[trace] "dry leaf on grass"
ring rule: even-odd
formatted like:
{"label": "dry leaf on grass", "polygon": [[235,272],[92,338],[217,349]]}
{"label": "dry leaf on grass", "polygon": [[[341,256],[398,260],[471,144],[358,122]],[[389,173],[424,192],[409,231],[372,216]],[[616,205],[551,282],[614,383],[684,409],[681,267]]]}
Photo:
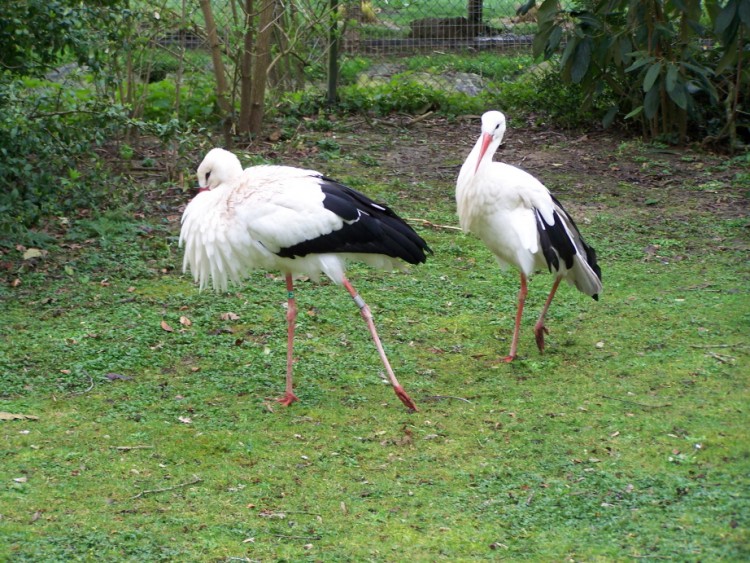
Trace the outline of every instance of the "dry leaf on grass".
{"label": "dry leaf on grass", "polygon": [[165,331],[170,332],[174,332],[174,329],[164,320],[162,320],[161,323],[161,328]]}

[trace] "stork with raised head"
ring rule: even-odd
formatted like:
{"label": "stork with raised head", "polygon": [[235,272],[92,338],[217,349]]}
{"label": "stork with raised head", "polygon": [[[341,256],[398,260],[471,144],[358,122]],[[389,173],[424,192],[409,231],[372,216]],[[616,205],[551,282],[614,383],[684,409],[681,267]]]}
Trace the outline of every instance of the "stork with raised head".
{"label": "stork with raised head", "polygon": [[396,394],[409,409],[416,410],[416,405],[396,379],[376,330],[370,309],[344,274],[347,260],[356,259],[374,267],[388,270],[403,269],[404,263],[416,264],[424,262],[430,249],[422,238],[391,209],[342,184],[315,171],[286,166],[262,165],[243,170],[238,158],[229,151],[217,148],[210,151],[198,167],[199,194],[187,205],[183,215],[179,244],[185,248],[183,270],[190,270],[202,290],[211,282],[215,290],[226,291],[229,281],[238,283],[253,269],[277,270],[284,273],[286,279],[288,336],[285,393],[277,401],[286,406],[298,400],[293,391],[293,344],[297,311],[293,283],[295,275],[306,275],[317,281],[323,272],[334,282],[344,286],[360,309]]}
{"label": "stork with raised head", "polygon": [[586,244],[574,221],[558,201],[540,181],[530,174],[514,166],[493,161],[494,154],[501,143],[506,129],[505,115],[498,111],[488,111],[481,118],[481,134],[462,167],[457,179],[456,196],[459,219],[462,230],[476,234],[490,249],[503,269],[512,266],[520,272],[520,288],[513,336],[509,355],[503,361],[510,362],[516,357],[522,314],[527,293],[528,277],[537,270],[547,268],[555,277],[552,287],[534,329],[538,350],[544,352],[545,316],[561,280],[565,279],[579,290],[597,300],[602,289],[601,274],[594,249]]}

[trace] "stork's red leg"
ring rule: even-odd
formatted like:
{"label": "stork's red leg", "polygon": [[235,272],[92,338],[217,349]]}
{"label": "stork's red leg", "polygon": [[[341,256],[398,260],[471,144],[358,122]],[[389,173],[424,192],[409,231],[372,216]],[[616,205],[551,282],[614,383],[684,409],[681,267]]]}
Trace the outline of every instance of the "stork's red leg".
{"label": "stork's red leg", "polygon": [[286,284],[288,295],[287,319],[288,329],[287,356],[286,387],[284,396],[275,399],[284,406],[288,406],[292,403],[298,400],[293,391],[293,377],[292,373],[293,367],[293,347],[297,309],[293,289],[293,278],[291,274],[286,274]]}
{"label": "stork's red leg", "polygon": [[559,285],[561,281],[562,277],[558,276],[555,280],[539,318],[534,328],[534,332],[537,345],[540,352],[544,353],[544,335],[549,333],[548,329],[545,327],[544,323],[546,314]]}
{"label": "stork's red leg", "polygon": [[418,410],[415,404],[397,380],[388,360],[383,347],[376,330],[370,309],[348,280],[344,279],[343,284],[354,300],[359,307],[361,314],[367,325],[394,390],[397,396],[407,408],[413,411]]}
{"label": "stork's red leg", "polygon": [[520,277],[520,287],[518,295],[518,304],[514,327],[514,331],[509,355],[501,360],[508,363],[514,360],[516,356],[523,310],[527,293],[527,278],[525,274],[521,272]]}

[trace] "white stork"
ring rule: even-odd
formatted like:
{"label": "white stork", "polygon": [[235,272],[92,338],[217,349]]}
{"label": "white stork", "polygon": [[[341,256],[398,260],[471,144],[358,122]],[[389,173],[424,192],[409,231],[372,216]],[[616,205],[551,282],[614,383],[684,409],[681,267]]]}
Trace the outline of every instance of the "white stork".
{"label": "white stork", "polygon": [[229,280],[238,284],[252,269],[279,270],[285,274],[288,304],[287,314],[288,330],[286,382],[285,394],[276,400],[286,406],[298,400],[293,391],[292,373],[294,332],[297,310],[293,290],[293,276],[303,274],[317,280],[323,272],[333,281],[345,287],[357,305],[367,325],[397,396],[410,410],[416,410],[415,404],[396,379],[375,328],[370,309],[345,276],[345,264],[348,259],[360,260],[371,266],[388,270],[403,269],[402,261],[415,264],[426,261],[425,252],[431,252],[424,240],[392,210],[371,200],[362,194],[315,171],[285,166],[261,165],[243,170],[238,158],[227,150],[216,148],[208,153],[198,168],[199,194],[187,205],[182,218],[180,245],[185,247],[183,271],[190,270],[202,290],[211,280],[215,290],[225,291]]}
{"label": "white stork", "polygon": [[492,160],[506,129],[505,115],[497,111],[488,111],[482,117],[481,134],[463,165],[457,178],[456,195],[458,213],[462,229],[477,235],[490,249],[503,269],[512,266],[520,272],[520,287],[514,331],[509,355],[503,361],[510,362],[516,357],[521,319],[527,292],[527,279],[536,270],[547,268],[556,278],[533,331],[540,353],[544,351],[545,316],[561,280],[565,279],[582,292],[598,300],[598,294],[602,291],[601,274],[594,249],[585,243],[574,221],[544,185],[530,174],[516,167]]}

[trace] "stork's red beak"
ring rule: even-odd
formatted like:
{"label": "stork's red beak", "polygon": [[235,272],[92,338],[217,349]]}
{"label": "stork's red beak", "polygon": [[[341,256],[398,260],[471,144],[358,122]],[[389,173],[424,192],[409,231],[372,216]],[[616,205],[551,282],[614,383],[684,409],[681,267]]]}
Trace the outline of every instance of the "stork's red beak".
{"label": "stork's red beak", "polygon": [[479,155],[475,169],[475,174],[486,152],[488,147],[492,141],[492,136],[487,133],[482,133],[482,143]]}
{"label": "stork's red beak", "polygon": [[207,187],[200,187],[200,185],[197,189],[198,194],[199,193],[204,192],[209,190],[209,188]]}

